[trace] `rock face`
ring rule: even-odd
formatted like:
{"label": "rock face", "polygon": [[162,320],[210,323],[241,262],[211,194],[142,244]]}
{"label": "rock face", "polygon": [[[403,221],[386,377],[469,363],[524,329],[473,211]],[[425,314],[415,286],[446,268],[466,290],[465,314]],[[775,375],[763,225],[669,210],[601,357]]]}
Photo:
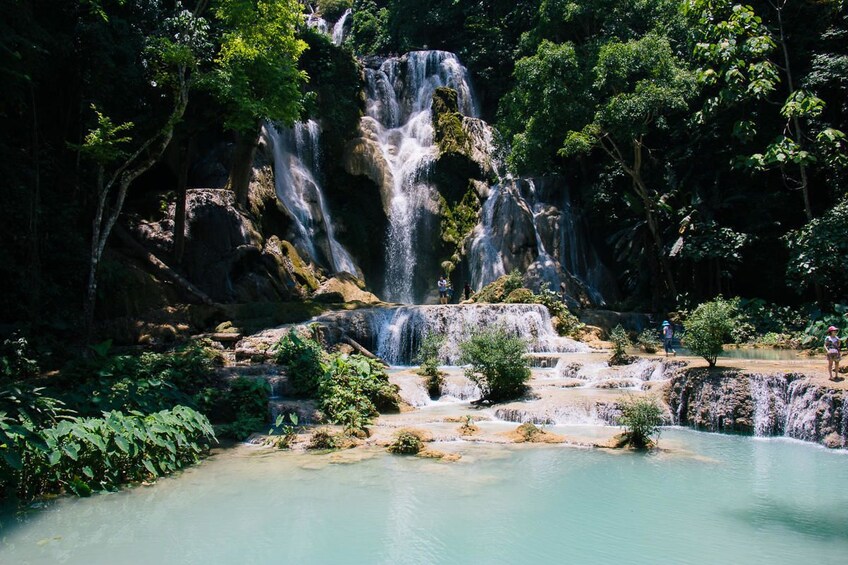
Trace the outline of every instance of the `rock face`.
{"label": "rock face", "polygon": [[[273,236],[266,239],[254,219],[235,206],[233,193],[225,189],[193,189],[187,191],[186,240],[181,269],[187,278],[215,301],[223,302],[277,301],[304,297],[319,285],[310,267],[302,261],[293,247]],[[172,248],[173,222],[169,219],[154,223],[144,223],[136,227],[136,235],[141,237],[147,247],[152,247],[161,257],[168,257]]]}
{"label": "rock face", "polygon": [[848,447],[848,399],[843,391],[823,386],[804,376],[795,374],[768,374],[742,373],[732,370],[689,369],[673,377],[666,391],[666,400],[678,425],[687,425],[706,430],[750,433],[759,436],[783,436],[820,443],[830,447]]}
{"label": "rock face", "polygon": [[337,274],[320,285],[314,294],[315,301],[330,303],[361,302],[371,304],[380,302],[379,298],[362,288],[363,282],[349,273],[342,272]]}

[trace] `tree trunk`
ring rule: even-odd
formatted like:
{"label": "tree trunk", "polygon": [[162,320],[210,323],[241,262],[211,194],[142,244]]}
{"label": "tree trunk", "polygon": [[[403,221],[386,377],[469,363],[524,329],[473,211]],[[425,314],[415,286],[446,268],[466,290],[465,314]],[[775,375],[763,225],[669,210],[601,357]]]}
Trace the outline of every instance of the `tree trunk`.
{"label": "tree trunk", "polygon": [[[106,181],[105,163],[100,163],[98,167],[97,180],[98,200],[92,227],[92,234],[88,281],[84,305],[84,330],[86,341],[90,341],[92,332],[96,300],[97,280],[97,271],[108,239],[122,210],[128,189],[135,179],[150,169],[159,159],[172,139],[174,128],[183,115],[187,106],[190,83],[185,66],[178,69],[179,88],[175,95],[174,108],[162,128],[142,143],[135,152],[123,161]],[[110,208],[108,204],[109,196],[117,186],[117,192]]]}
{"label": "tree trunk", "polygon": [[256,127],[253,131],[246,133],[237,133],[236,138],[236,145],[234,151],[229,181],[230,188],[234,192],[236,203],[243,207],[247,207],[249,185],[250,181],[259,132],[259,125],[257,122]]}
{"label": "tree trunk", "polygon": [[[772,8],[776,9],[781,46],[784,58],[785,72],[790,96],[795,92],[794,83],[786,41],[782,16],[783,7],[785,6],[785,2],[782,4],[772,4]],[[813,216],[809,196],[808,178],[805,164],[802,161],[799,166],[801,180],[800,187],[802,194],[805,214],[808,222],[812,220]],[[793,115],[792,122],[794,131],[792,132],[799,149],[803,149],[804,139],[804,133],[800,121],[797,116]]]}
{"label": "tree trunk", "polygon": [[175,206],[173,243],[174,241],[173,253],[175,262],[177,265],[181,264],[185,246],[186,203],[187,187],[187,179],[192,157],[194,137],[190,135],[185,141],[180,150],[180,165],[177,190],[177,196]]}

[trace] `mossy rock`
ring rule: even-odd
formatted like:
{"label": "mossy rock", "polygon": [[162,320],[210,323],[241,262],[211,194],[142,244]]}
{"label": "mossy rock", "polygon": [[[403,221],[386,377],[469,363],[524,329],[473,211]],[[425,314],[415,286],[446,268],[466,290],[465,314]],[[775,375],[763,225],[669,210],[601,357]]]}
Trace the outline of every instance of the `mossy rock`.
{"label": "mossy rock", "polygon": [[506,298],[505,301],[507,303],[512,303],[529,304],[535,302],[534,294],[529,289],[525,288],[514,289]]}
{"label": "mossy rock", "polygon": [[291,265],[291,273],[297,281],[305,286],[313,293],[319,286],[319,282],[309,266],[302,259],[293,245],[289,242],[285,240],[280,240],[280,247],[283,255]]}

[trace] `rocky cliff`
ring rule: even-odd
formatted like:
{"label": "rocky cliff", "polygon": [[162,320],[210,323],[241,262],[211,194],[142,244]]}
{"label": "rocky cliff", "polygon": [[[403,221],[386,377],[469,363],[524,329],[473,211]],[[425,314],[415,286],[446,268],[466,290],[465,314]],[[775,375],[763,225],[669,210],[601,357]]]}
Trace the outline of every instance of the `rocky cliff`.
{"label": "rocky cliff", "polygon": [[820,443],[832,448],[848,446],[848,396],[845,391],[830,387],[804,375],[789,373],[766,374],[742,372],[730,369],[722,370],[696,368],[681,372],[671,379],[666,390],[666,400],[678,425],[686,425],[705,430],[747,433],[759,436],[783,436]]}

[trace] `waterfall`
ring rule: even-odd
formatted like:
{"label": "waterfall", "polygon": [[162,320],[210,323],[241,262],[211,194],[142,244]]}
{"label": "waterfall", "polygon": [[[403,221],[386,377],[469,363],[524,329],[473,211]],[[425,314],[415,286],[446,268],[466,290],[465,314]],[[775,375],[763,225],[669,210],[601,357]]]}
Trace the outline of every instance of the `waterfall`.
{"label": "waterfall", "polygon": [[435,214],[438,204],[438,195],[427,179],[430,166],[437,156],[431,117],[432,96],[437,87],[449,87],[457,90],[459,108],[465,115],[478,116],[467,73],[454,54],[442,51],[419,51],[387,59],[377,68],[366,68],[367,116],[363,117],[362,128],[375,138],[387,166],[390,186],[382,186],[389,223],[388,243],[386,253],[386,278],[384,295],[387,299],[407,303],[415,302],[414,282],[419,253],[430,252],[433,247],[419,242],[434,240],[435,234],[418,233],[426,216]]}
{"label": "waterfall", "polygon": [[326,205],[320,183],[320,126],[313,119],[305,123],[297,123],[292,129],[282,130],[267,122],[263,127],[263,134],[273,152],[275,184],[277,197],[291,215],[294,225],[294,244],[314,261],[334,272],[346,272],[357,275],[357,269],[351,256],[335,238],[333,223]]}
{"label": "waterfall", "polygon": [[468,245],[469,267],[473,287],[478,290],[514,268],[525,271],[531,285],[535,286],[547,281],[555,290],[563,279],[577,280],[590,299],[597,304],[604,304],[606,295],[614,296],[614,279],[600,261],[593,247],[586,241],[584,228],[566,190],[563,203],[558,207],[550,203],[551,193],[558,193],[560,187],[548,188],[549,180],[543,179],[510,179],[493,187],[482,208],[481,219],[473,232]]}
{"label": "waterfall", "polygon": [[332,31],[332,40],[335,45],[340,46],[344,42],[345,36],[345,25],[352,12],[352,8],[348,8],[334,25]]}
{"label": "waterfall", "polygon": [[751,396],[754,405],[753,424],[753,431],[756,436],[770,436],[784,433],[787,410],[787,393],[788,389],[786,380],[782,378],[756,375],[750,378]]}
{"label": "waterfall", "polygon": [[498,185],[494,187],[482,208],[481,220],[475,228],[471,238],[469,258],[469,265],[471,276],[471,285],[476,290],[506,274],[502,255],[494,240],[494,232],[495,212],[502,188]]}
{"label": "waterfall", "polygon": [[307,27],[312,28],[318,31],[323,34],[329,34],[329,23],[318,14],[313,11],[307,15],[306,19],[306,23]]}
{"label": "waterfall", "polygon": [[528,183],[530,195],[528,199],[531,204],[531,208],[533,212],[533,223],[537,252],[536,259],[532,265],[528,268],[534,270],[538,280],[548,282],[554,289],[558,288],[560,281],[560,269],[559,265],[548,252],[542,239],[541,235],[539,222],[545,210],[544,206],[539,200],[536,195],[536,187],[535,183],[532,179],[528,179]]}
{"label": "waterfall", "polygon": [[503,304],[479,305],[473,304],[458,306],[412,306],[389,309],[374,309],[370,321],[378,355],[389,363],[402,365],[411,363],[423,338],[430,333],[446,336],[445,342],[440,353],[441,361],[447,364],[457,364],[460,356],[459,344],[475,331],[485,328],[499,325],[512,335],[526,339],[530,350],[536,352],[564,352],[587,351],[589,347],[576,341],[558,336],[552,326],[548,311],[544,306],[532,304]]}

